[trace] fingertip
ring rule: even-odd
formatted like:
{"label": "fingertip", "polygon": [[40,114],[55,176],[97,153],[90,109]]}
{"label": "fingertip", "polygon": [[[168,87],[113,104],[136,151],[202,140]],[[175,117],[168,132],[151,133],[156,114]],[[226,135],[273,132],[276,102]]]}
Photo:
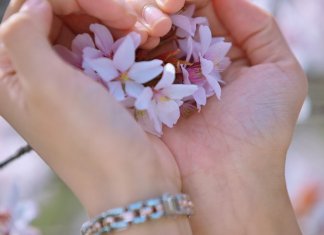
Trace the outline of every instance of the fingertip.
{"label": "fingertip", "polygon": [[164,36],[171,30],[172,26],[172,21],[170,17],[154,6],[148,5],[143,10],[143,17],[147,26],[149,30],[149,34],[154,37],[162,37]]}
{"label": "fingertip", "polygon": [[20,10],[19,11],[20,14],[25,14],[33,24],[36,27],[43,33],[49,34],[52,20],[53,17],[52,10],[51,6],[48,1],[44,0],[27,0],[22,6]]}
{"label": "fingertip", "polygon": [[176,0],[178,1],[170,0],[156,0],[156,3],[160,8],[162,10],[166,13],[171,14],[173,14],[181,10],[184,6],[186,1],[184,0]]}

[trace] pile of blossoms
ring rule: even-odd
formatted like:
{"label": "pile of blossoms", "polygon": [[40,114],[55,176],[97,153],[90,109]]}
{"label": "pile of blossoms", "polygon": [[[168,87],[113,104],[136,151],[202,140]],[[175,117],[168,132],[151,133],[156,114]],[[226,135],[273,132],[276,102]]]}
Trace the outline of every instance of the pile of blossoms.
{"label": "pile of blossoms", "polygon": [[84,71],[84,73],[107,88],[108,92],[113,95],[115,99],[124,105],[145,130],[158,136],[162,135],[163,124],[171,128],[177,123],[181,115],[193,110],[200,111],[202,106],[206,105],[208,98],[216,95],[219,100],[221,96],[221,73],[230,65],[230,60],[226,56],[231,47],[231,43],[225,42],[223,38],[213,38],[207,18],[203,17],[193,17],[196,8],[192,5],[177,14],[171,16],[173,23],[173,29],[166,37],[162,39],[160,45],[153,51],[149,52],[139,49],[141,39],[138,33],[133,32],[115,41],[108,28],[99,24],[93,24],[89,27],[92,34],[80,34],[73,40],[71,50],[59,45],[54,46],[58,53],[67,61],[76,67]]}

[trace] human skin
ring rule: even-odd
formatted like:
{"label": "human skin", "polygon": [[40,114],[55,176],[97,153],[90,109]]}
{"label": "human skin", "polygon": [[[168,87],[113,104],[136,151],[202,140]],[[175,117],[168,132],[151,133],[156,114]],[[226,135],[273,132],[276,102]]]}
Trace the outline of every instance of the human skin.
{"label": "human skin", "polygon": [[[135,31],[141,34],[142,42],[141,47],[147,49],[153,48],[159,44],[160,38],[169,32],[172,24],[169,15],[179,11],[185,5],[185,0],[163,0],[165,1],[157,0],[97,0],[95,5],[92,1],[84,0],[48,0],[52,7],[55,14],[51,37],[53,41],[58,40],[62,31],[71,35],[88,31],[90,24],[98,21],[112,28],[112,32],[117,38],[125,35],[131,31]],[[13,14],[17,12],[26,0],[11,0],[5,15],[4,20]]]}
{"label": "human skin", "polygon": [[[0,112],[25,138],[76,194],[91,216],[113,207],[122,205],[166,192],[187,192],[195,203],[195,214],[190,220],[167,220],[134,227],[120,234],[195,234],[200,235],[235,234],[300,234],[285,186],[284,169],[286,152],[290,143],[296,120],[307,91],[307,81],[301,68],[289,49],[272,17],[245,0],[215,0],[202,5],[198,13],[207,16],[212,22],[214,35],[225,35],[235,43],[231,55],[233,63],[223,76],[226,82],[221,101],[212,98],[201,112],[181,121],[174,129],[166,130],[162,139],[145,134],[124,109],[99,85],[65,63],[55,54],[46,38],[50,30],[50,9],[47,4],[17,13],[0,27],[0,38],[4,45],[2,49],[2,65],[9,57],[17,74],[3,72],[0,82]],[[112,113],[118,113],[117,119]]]}

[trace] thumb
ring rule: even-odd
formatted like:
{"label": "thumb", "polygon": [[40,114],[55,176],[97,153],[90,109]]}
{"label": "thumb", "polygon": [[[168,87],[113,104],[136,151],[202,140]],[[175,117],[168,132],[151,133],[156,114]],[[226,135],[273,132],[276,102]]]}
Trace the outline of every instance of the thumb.
{"label": "thumb", "polygon": [[254,4],[247,0],[213,0],[214,7],[217,15],[224,26],[230,33],[235,43],[242,48],[245,52],[252,65],[270,62],[278,62],[282,60],[282,58],[287,58],[287,55],[292,55],[288,45],[281,32],[274,18],[269,14],[258,7]]}
{"label": "thumb", "polygon": [[45,0],[27,0],[24,4],[19,12],[15,14],[2,24],[0,28],[0,39],[4,45],[22,84],[23,85],[39,86],[50,79],[48,79],[50,74],[49,71],[60,71],[64,62],[60,59],[53,49],[48,39],[53,15],[49,3]]}

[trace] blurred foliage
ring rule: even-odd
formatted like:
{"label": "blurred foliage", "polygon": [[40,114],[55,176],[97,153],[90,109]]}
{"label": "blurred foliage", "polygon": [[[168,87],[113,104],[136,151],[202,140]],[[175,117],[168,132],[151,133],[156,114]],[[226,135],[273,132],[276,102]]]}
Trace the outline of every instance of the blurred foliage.
{"label": "blurred foliage", "polygon": [[75,234],[75,229],[79,230],[81,225],[75,224],[74,226],[73,221],[75,221],[77,215],[81,216],[84,212],[81,205],[70,190],[69,190],[61,180],[54,176],[52,181],[48,183],[47,187],[43,189],[49,196],[48,200],[44,200],[40,207],[40,214],[37,220],[33,224],[41,230],[42,234],[50,235],[65,234]]}

